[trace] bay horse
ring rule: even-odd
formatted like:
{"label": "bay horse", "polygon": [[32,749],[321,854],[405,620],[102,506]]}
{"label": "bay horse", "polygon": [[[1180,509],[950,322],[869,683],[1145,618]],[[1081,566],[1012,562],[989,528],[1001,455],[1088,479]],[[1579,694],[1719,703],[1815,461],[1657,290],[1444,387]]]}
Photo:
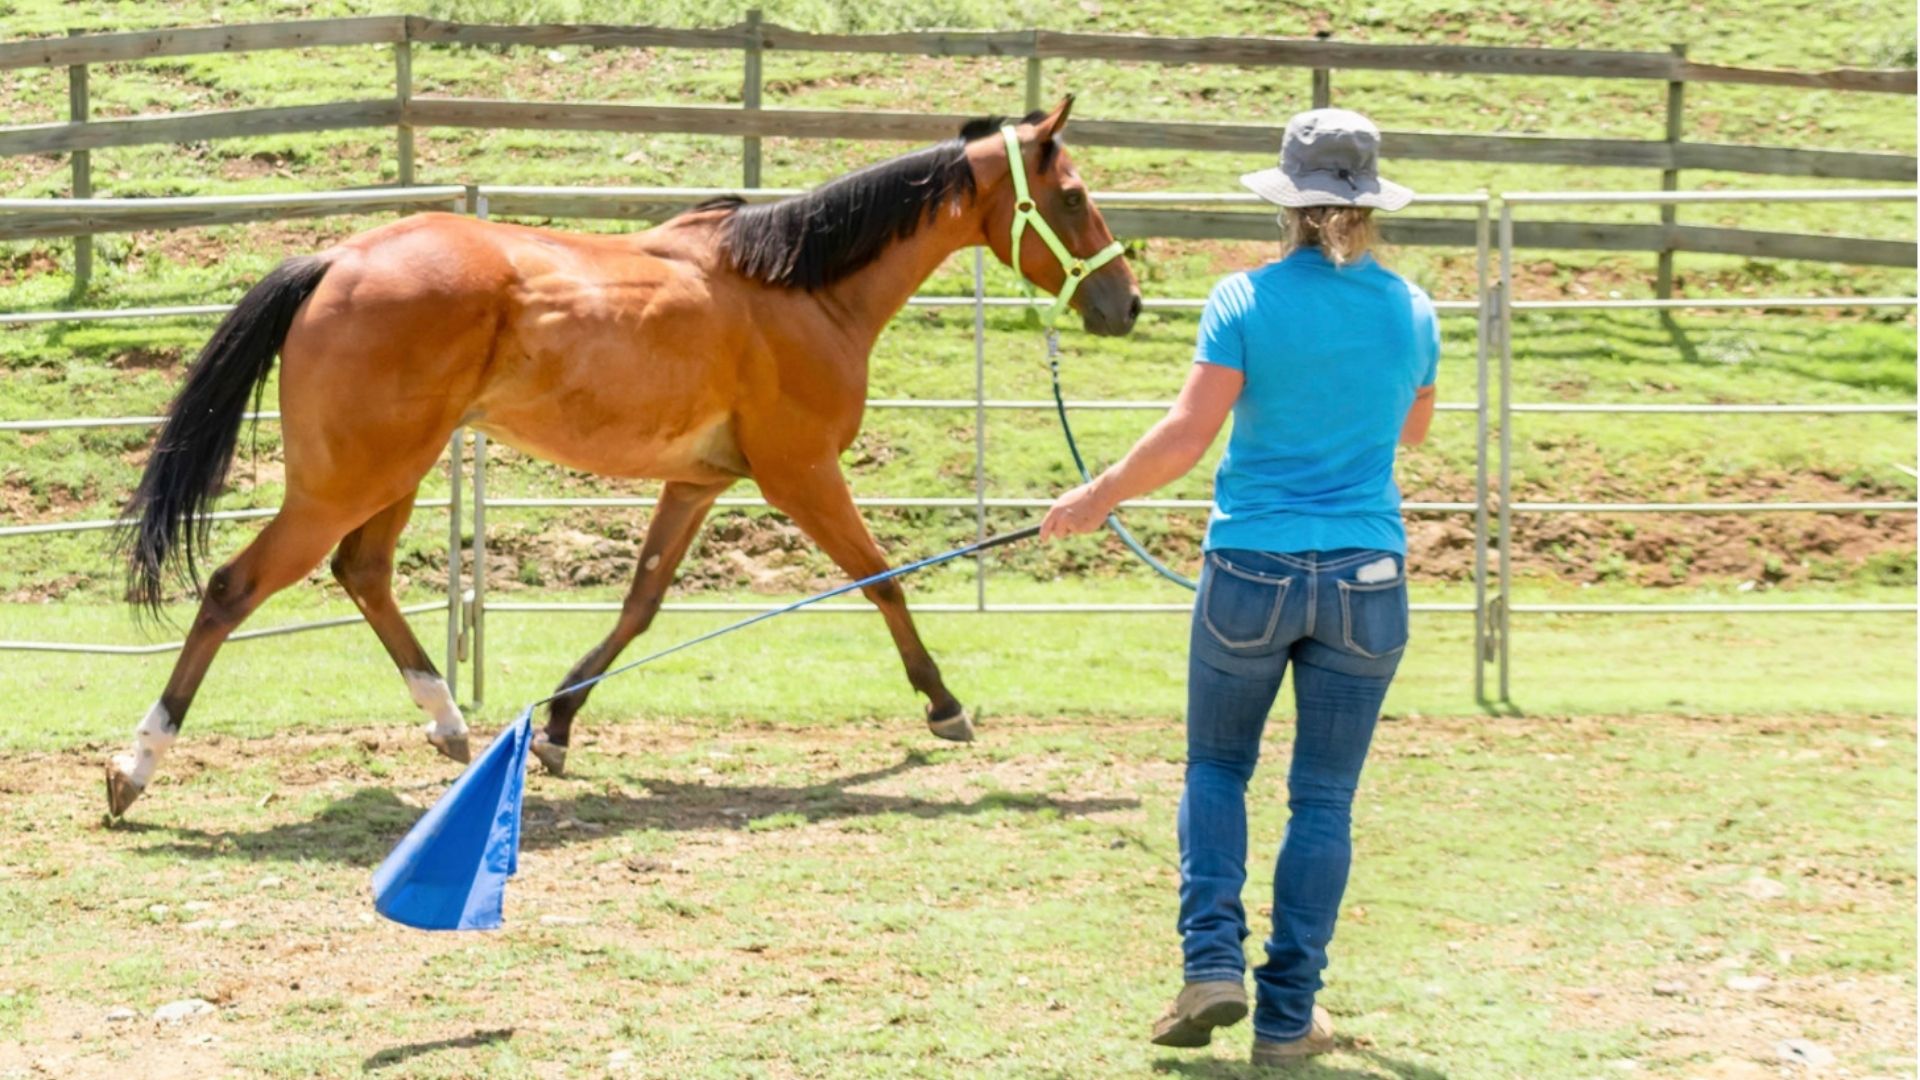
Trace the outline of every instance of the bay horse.
{"label": "bay horse", "polygon": [[[806,194],[761,206],[721,197],[635,235],[583,235],[436,213],[411,216],[279,265],[246,294],[211,336],[172,405],[128,510],[129,600],[157,610],[171,576],[200,591],[200,605],[164,691],[136,729],[132,748],[106,763],[109,814],[124,815],[172,745],[209,664],[228,635],[268,597],[304,577],[337,545],[331,569],[396,664],[415,703],[428,714],[427,741],[454,760],[468,760],[468,728],[451,692],[397,607],[391,590],[392,556],[421,480],[462,424],[537,457],[593,473],[664,481],[616,626],[564,676],[561,688],[603,672],[650,623],[710,506],[737,480],[752,477],[768,500],[855,579],[886,570],[887,561],[856,508],[838,461],[861,427],[871,349],[889,321],[950,254],[980,244],[1037,286],[1059,295],[1069,271],[1038,234],[1012,249],[1015,216],[1038,214],[1077,258],[1113,243],[1062,141],[1073,99],[1027,116],[1003,139],[1000,117],[970,121],[957,138],[838,178]],[[211,503],[224,485],[245,410],[278,354],[285,465],[283,505],[249,545],[199,584]],[[890,581],[865,590],[884,617],[934,736],[970,740],[972,722],[919,638],[899,584]],[[1142,307],[1137,282],[1123,259],[1112,259],[1067,288],[1087,330],[1104,336],[1128,333]],[[554,700],[533,751],[550,771],[560,772],[586,689]]]}

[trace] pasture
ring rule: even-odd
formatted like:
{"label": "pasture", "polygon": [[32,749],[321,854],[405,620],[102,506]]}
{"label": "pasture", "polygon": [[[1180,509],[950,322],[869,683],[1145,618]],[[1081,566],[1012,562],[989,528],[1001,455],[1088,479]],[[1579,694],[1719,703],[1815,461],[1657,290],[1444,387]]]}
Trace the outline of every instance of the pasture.
{"label": "pasture", "polygon": [[[103,823],[99,767],[151,703],[173,659],[0,653],[0,1076],[1249,1077],[1244,1024],[1197,1053],[1149,1047],[1145,1029],[1179,979],[1174,918],[1185,620],[1175,615],[921,615],[922,632],[958,695],[983,711],[978,742],[958,748],[927,737],[880,620],[863,612],[784,618],[608,683],[583,713],[568,776],[530,778],[523,864],[499,934],[426,936],[373,917],[368,873],[456,772],[420,740],[417,711],[365,627],[236,644],[219,656],[176,751],[127,822]],[[1303,1078],[1915,1077],[1915,625],[1911,614],[1515,616],[1513,703],[1491,716],[1472,696],[1470,616],[1422,612],[1355,805],[1356,860],[1325,992],[1343,1042]],[[1480,7],[1410,0],[1276,18],[1269,5],[1215,5],[1199,27],[1184,2],[765,3],[769,20],[825,31],[1022,26],[1152,33],[1334,34],[1344,40],[1654,49],[1685,40],[1701,61],[1804,68],[1913,66],[1913,10],[1874,1],[1829,11],[1758,0],[1618,7],[1604,0]],[[1521,313],[1514,326],[1516,398],[1546,403],[1906,405],[1916,392],[1912,310]],[[1913,602],[1914,514],[1574,514],[1522,519],[1513,561],[1519,603]],[[1913,416],[1598,416],[1525,414],[1513,438],[1517,500],[1913,500]],[[63,241],[0,241],[0,312],[230,301],[273,265],[386,219],[345,217],[99,237],[92,285],[76,296]],[[165,406],[212,319],[0,327],[0,419],[150,414]],[[1333,102],[1367,110],[1385,127],[1659,138],[1662,100],[1649,83],[1335,72]],[[420,182],[717,185],[739,181],[739,140],[699,136],[442,130],[419,137]],[[417,49],[417,93],[685,104],[738,102],[738,61],[685,50]],[[318,190],[394,181],[391,129],[94,151],[96,193],[127,196]],[[0,0],[0,36],[402,11],[472,21],[732,22],[742,6],[713,2],[140,3]],[[94,74],[95,116],[352,98],[393,79],[387,50],[314,50],[117,64]],[[1024,87],[1017,61],[775,53],[765,59],[769,105],[1017,113]],[[490,590],[516,601],[618,601],[646,520],[626,509],[497,511],[488,534]],[[0,640],[155,641],[119,604],[119,567],[97,533],[0,539]],[[1078,92],[1077,117],[1279,123],[1309,100],[1305,71],[1080,63],[1049,69],[1045,93]],[[1689,138],[1914,153],[1913,97],[1713,85],[1688,91]],[[0,515],[9,526],[113,516],[145,464],[148,429],[0,433]],[[774,603],[840,582],[839,571],[777,514],[743,508],[714,514],[670,599]],[[860,496],[967,496],[974,472],[971,414],[874,410],[843,464]],[[995,600],[1022,603],[1181,601],[1107,537],[998,551],[989,561]],[[482,739],[555,684],[612,616],[500,613],[489,620],[487,703],[467,714]],[[1176,389],[1193,346],[1194,312],[1157,311],[1124,340],[1063,335],[1069,397],[1164,400]],[[871,397],[965,398],[973,393],[971,311],[909,309],[874,352]],[[1910,270],[1683,255],[1679,295],[1913,295]],[[1222,190],[1265,159],[1103,147],[1075,153],[1094,190]],[[1053,417],[1008,411],[989,419],[988,485],[995,496],[1050,497],[1073,480]],[[1430,192],[1658,187],[1657,172],[1411,160],[1390,173]],[[1529,250],[1515,270],[1521,300],[1650,296],[1652,256]],[[1912,239],[1914,207],[1759,204],[1683,209],[1690,223]],[[1200,296],[1221,273],[1271,257],[1269,244],[1148,239],[1128,255],[1148,296]],[[1470,600],[1471,531],[1463,515],[1410,519],[1415,602]],[[1409,500],[1470,499],[1475,453],[1469,413],[1441,413],[1431,441],[1401,459]],[[1254,791],[1249,913],[1264,913],[1291,732],[1290,692],[1274,713]],[[1044,355],[1031,317],[997,308],[986,315],[988,397],[1044,398]],[[899,144],[767,139],[765,184],[807,185],[907,149]],[[488,477],[492,496],[655,494],[656,485],[593,478],[499,451]],[[972,539],[971,510],[873,509],[865,516],[897,562]],[[445,517],[423,509],[400,544],[397,593],[403,605],[445,596]],[[243,439],[227,507],[274,506],[283,490],[279,430],[269,423]],[[64,118],[64,71],[0,71],[0,125]],[[1412,247],[1389,259],[1442,300],[1472,293],[1472,252]],[[255,615],[253,626],[354,613],[324,568]],[[1128,517],[1150,547],[1184,568],[1197,561],[1201,516],[1144,510]],[[0,196],[63,195],[64,156],[0,157]],[[1086,412],[1074,422],[1091,458],[1110,463],[1154,414]],[[1474,319],[1445,317],[1441,400],[1470,400]],[[970,563],[908,580],[912,602],[972,602]],[[719,615],[668,613],[631,654],[721,625]],[[1821,187],[1834,182],[1689,171],[1684,186]],[[1164,496],[1205,499],[1219,448]],[[926,291],[969,292],[971,259],[954,259]],[[1600,208],[1588,220],[1652,221],[1652,207]],[[236,551],[255,525],[217,528],[215,553]],[[155,1010],[192,998],[211,1008],[168,1023]],[[437,657],[440,615],[412,620]],[[994,510],[992,528],[1025,525],[1029,511]],[[996,265],[989,292],[1017,289]]]}

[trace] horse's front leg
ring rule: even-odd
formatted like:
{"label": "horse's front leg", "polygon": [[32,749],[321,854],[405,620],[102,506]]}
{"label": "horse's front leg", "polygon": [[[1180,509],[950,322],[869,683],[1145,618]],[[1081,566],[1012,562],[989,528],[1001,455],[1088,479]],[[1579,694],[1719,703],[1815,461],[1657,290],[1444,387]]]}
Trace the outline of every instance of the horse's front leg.
{"label": "horse's front leg", "polygon": [[[860,580],[888,569],[888,561],[858,512],[843,476],[834,460],[807,460],[789,457],[762,468],[757,462],[754,475],[769,503],[783,512],[851,576]],[[959,700],[948,691],[938,668],[919,637],[898,580],[889,580],[862,590],[883,614],[913,687],[928,698],[927,723],[933,734],[952,741],[971,741],[973,734],[971,719]]]}
{"label": "horse's front leg", "polygon": [[[613,631],[582,658],[559,684],[561,689],[605,673],[631,641],[646,630],[656,614],[677,569],[715,500],[734,482],[729,480],[706,484],[672,482],[665,484],[644,540],[634,578]],[[591,687],[558,697],[550,704],[546,728],[535,736],[531,751],[552,775],[563,774],[572,721],[591,693]]]}

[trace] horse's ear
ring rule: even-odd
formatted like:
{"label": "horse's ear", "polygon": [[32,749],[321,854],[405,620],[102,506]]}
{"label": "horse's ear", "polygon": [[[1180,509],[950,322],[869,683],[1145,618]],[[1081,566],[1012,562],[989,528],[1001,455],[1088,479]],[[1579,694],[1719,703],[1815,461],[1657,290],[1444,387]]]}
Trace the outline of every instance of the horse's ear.
{"label": "horse's ear", "polygon": [[1036,141],[1045,142],[1061,135],[1066,127],[1074,100],[1074,96],[1068,93],[1051,112],[1036,125]]}

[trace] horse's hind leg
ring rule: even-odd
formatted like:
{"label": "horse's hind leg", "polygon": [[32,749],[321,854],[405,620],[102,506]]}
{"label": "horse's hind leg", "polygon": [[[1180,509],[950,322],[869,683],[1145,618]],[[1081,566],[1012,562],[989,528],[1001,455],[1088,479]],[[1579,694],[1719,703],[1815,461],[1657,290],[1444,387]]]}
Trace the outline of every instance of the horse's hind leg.
{"label": "horse's hind leg", "polygon": [[[730,480],[711,484],[667,483],[664,487],[647,532],[636,573],[613,632],[579,661],[560,684],[561,689],[604,673],[633,639],[646,630],[658,610],[676,570],[714,501],[732,484]],[[531,750],[551,774],[560,775],[564,770],[572,720],[588,698],[590,687],[557,698],[551,703],[545,730],[537,735]]]}
{"label": "horse's hind leg", "polygon": [[411,492],[348,534],[341,542],[330,567],[334,575],[369,623],[405,680],[412,699],[430,717],[425,731],[428,742],[449,758],[464,763],[470,759],[468,728],[451,692],[396,603],[391,588],[394,549],[409,520],[415,497]]}
{"label": "horse's hind leg", "polygon": [[162,695],[137,728],[132,749],[111,759],[106,768],[109,812],[120,817],[141,793],[174,741],[211,661],[230,633],[267,598],[308,574],[357,519],[351,515],[309,503],[290,501],[246,548],[209,578],[197,613]]}

